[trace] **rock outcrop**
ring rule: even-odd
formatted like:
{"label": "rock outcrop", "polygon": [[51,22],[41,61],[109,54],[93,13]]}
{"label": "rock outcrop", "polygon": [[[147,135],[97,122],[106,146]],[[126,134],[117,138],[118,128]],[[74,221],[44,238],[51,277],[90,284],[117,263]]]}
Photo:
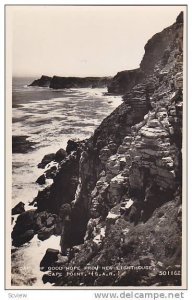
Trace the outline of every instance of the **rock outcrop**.
{"label": "rock outcrop", "polygon": [[[102,122],[90,139],[77,143],[70,141],[66,150],[67,156],[61,161],[52,185],[39,193],[35,200],[37,207],[37,212],[59,215],[61,209],[66,203],[70,209],[70,226],[65,227],[65,219],[61,226],[61,231],[67,240],[62,239],[62,246],[65,251],[68,246],[71,252],[70,259],[54,262],[54,266],[63,265],[61,277],[53,281],[56,285],[77,286],[181,286],[181,277],[182,197],[182,113],[183,95],[182,91],[183,65],[183,56],[182,45],[183,33],[182,12],[173,25],[154,36],[147,44],[144,57],[141,63],[140,70],[130,71],[123,98],[124,102],[109,116]],[[77,267],[79,276],[74,271]]]}
{"label": "rock outcrop", "polygon": [[135,84],[140,82],[144,77],[144,72],[142,72],[142,70],[138,68],[139,69],[120,71],[122,72],[118,72],[116,76],[114,76],[108,86],[108,92],[110,93],[117,94],[121,94],[123,95],[124,93],[129,91]]}
{"label": "rock outcrop", "polygon": [[20,214],[24,212],[25,212],[25,204],[22,202],[20,202],[12,208],[12,215],[15,215]]}
{"label": "rock outcrop", "polygon": [[45,87],[49,87],[50,85],[50,83],[52,79],[53,78],[48,76],[42,75],[40,79],[35,80],[28,86],[34,86]]}
{"label": "rock outcrop", "polygon": [[44,169],[46,166],[46,165],[55,160],[55,153],[49,153],[51,154],[46,154],[43,158],[41,162],[38,164],[38,168],[40,168]]}

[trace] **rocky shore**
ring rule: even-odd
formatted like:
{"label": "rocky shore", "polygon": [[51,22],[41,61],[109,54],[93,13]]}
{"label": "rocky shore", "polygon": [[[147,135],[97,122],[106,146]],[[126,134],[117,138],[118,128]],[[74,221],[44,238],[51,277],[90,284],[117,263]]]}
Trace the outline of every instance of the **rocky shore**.
{"label": "rocky shore", "polygon": [[[53,235],[61,235],[61,249],[48,249],[41,261],[41,270],[45,272],[50,267],[60,267],[59,275],[52,272],[42,274],[44,283],[49,282],[61,286],[181,286],[182,206],[182,127],[183,83],[183,14],[181,13],[174,24],[151,38],[145,46],[145,53],[139,69],[117,73],[110,83],[109,92],[122,93],[124,102],[107,117],[95,131],[93,136],[81,142],[69,141],[66,149],[45,157],[39,164],[40,169],[49,166],[43,174],[45,180],[52,177],[53,183],[38,194],[31,204],[34,206],[31,210],[22,212],[17,219],[12,233],[13,245],[17,247],[30,240],[36,233],[41,241]],[[53,167],[51,161],[56,162]],[[61,88],[60,84],[55,88]]]}

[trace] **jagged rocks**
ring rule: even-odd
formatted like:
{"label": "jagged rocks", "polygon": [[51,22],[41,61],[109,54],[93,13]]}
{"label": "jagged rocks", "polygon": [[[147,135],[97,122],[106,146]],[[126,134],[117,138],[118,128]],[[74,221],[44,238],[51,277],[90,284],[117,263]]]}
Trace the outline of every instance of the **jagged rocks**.
{"label": "jagged rocks", "polygon": [[12,207],[12,215],[20,214],[24,212],[25,212],[25,207],[24,209],[25,205],[23,202],[19,202],[13,209]]}
{"label": "jagged rocks", "polygon": [[41,241],[42,240],[48,239],[51,235],[55,234],[56,235],[61,234],[61,230],[60,225],[61,221],[59,217],[57,215],[46,212],[47,211],[40,212],[36,210],[28,210],[28,211],[21,213],[17,219],[14,227],[12,233],[12,238],[13,242],[12,242],[14,246],[20,246],[25,243],[31,240],[36,233],[38,237]]}
{"label": "jagged rocks", "polygon": [[107,236],[109,232],[112,224],[113,226],[120,217],[121,217],[120,210],[121,204],[118,204],[112,208],[109,212],[106,218],[106,223],[105,221],[106,227],[105,233]]}
{"label": "jagged rocks", "polygon": [[41,185],[45,184],[46,180],[45,176],[43,173],[41,176],[40,175],[36,181],[36,184],[37,182],[40,186]]}
{"label": "jagged rocks", "polygon": [[[160,285],[158,286],[171,285],[178,286],[181,284],[180,275],[180,263],[181,228],[177,221],[179,215],[177,206],[175,201],[171,201],[155,211],[150,219],[144,224],[140,224],[136,226],[132,226],[121,218],[117,219],[111,223],[110,230],[106,230],[102,242],[98,244],[94,242],[95,238],[88,240],[82,245],[81,250],[69,264],[68,266],[78,266],[83,275],[80,278],[81,282],[86,285],[87,270],[97,266],[108,266],[108,271],[104,270],[108,275],[112,269],[113,276],[105,276],[101,278],[96,274],[92,276],[89,282],[93,286],[106,284],[109,286],[149,286]],[[78,281],[76,276],[68,278],[65,276],[59,281],[59,285],[67,282],[72,285],[78,285]],[[163,270],[174,270],[176,275],[170,276],[166,276],[166,280],[158,274]],[[99,225],[98,219],[93,228],[97,228]]]}
{"label": "jagged rocks", "polygon": [[43,168],[44,169],[46,165],[50,163],[51,161],[55,160],[55,153],[51,153],[46,155],[45,155],[42,160],[41,163],[38,164],[38,168]]}
{"label": "jagged rocks", "polygon": [[[158,221],[154,211],[160,209],[167,201],[167,208],[172,206],[169,201],[175,197],[175,190],[179,182],[180,158],[181,143],[176,142],[181,126],[181,114],[179,110],[182,102],[182,92],[178,97],[179,101],[173,99],[175,90],[179,91],[182,85],[182,59],[180,42],[175,40],[176,32],[181,30],[174,25],[156,36],[146,45],[146,52],[141,67],[148,74],[144,80],[131,89],[124,97],[124,103],[110,116],[104,122],[94,133],[92,147],[96,147],[103,171],[99,171],[94,184],[86,177],[82,176],[84,182],[91,182],[92,190],[87,191],[81,182],[81,190],[84,196],[77,197],[79,202],[83,200],[85,205],[85,194],[89,200],[92,220],[88,224],[87,239],[92,250],[97,229],[106,227],[104,239],[101,243],[104,247],[104,251],[92,251],[92,264],[106,262],[114,265],[122,259],[124,263],[143,266],[146,262],[158,270],[166,260],[166,255],[162,258],[156,257],[157,253],[142,246],[143,240],[134,242],[134,238],[138,235],[140,229],[148,232],[142,231],[143,237],[150,233],[145,224],[153,223],[152,228]],[[158,276],[158,271],[152,272],[141,272],[139,277],[133,270],[119,275],[114,285],[150,285],[156,283],[162,285],[162,281]],[[86,166],[92,166],[91,154],[87,151],[84,155],[86,157]],[[111,140],[118,146],[112,154],[109,145]],[[155,239],[156,233],[151,233],[151,249]],[[109,260],[106,253],[109,253],[109,248],[113,254],[113,259]],[[102,280],[94,278],[95,284],[103,284]],[[171,233],[178,237],[174,228],[170,228]],[[152,49],[157,46],[162,41],[160,49]],[[164,246],[169,244],[169,238],[166,239]],[[115,247],[111,246],[110,239],[115,243]],[[88,253],[82,248],[82,255]],[[135,257],[135,247],[139,249]],[[180,281],[174,278],[177,286]],[[177,39],[182,39],[180,32]],[[111,285],[113,279],[106,283]],[[109,223],[110,230],[105,226]],[[116,251],[119,246],[121,251]],[[174,63],[177,56],[177,64]],[[84,264],[87,258],[83,258]],[[174,224],[178,221],[172,220]],[[150,55],[154,55],[151,60]],[[117,210],[114,214],[113,209]],[[81,160],[83,165],[85,161]],[[81,166],[80,173],[83,169]],[[177,46],[179,49],[177,54]],[[177,102],[178,107],[176,112]]]}
{"label": "jagged rocks", "polygon": [[95,189],[93,190],[91,195],[92,201],[90,209],[90,215],[92,218],[96,218],[102,215],[102,216],[106,216],[106,209],[105,205],[107,197],[109,185],[107,181],[106,183],[106,179],[105,177],[101,177],[100,180],[97,181]]}
{"label": "jagged rocks", "polygon": [[21,245],[26,242],[30,241],[33,237],[35,233],[34,228],[34,226],[35,210],[28,210],[28,211],[21,213],[18,217],[15,225],[12,232],[12,240],[13,246],[15,246],[17,247]]}
{"label": "jagged rocks", "polygon": [[35,228],[38,233],[39,231],[40,230],[44,228],[50,228],[50,227],[58,222],[58,216],[54,214],[49,213],[45,211],[41,212],[36,212],[35,219]]}

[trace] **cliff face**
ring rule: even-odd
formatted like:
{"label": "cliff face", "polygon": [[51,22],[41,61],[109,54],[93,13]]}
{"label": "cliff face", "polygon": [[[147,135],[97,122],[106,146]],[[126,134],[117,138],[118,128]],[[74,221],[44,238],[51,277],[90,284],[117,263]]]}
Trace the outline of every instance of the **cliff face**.
{"label": "cliff face", "polygon": [[50,86],[50,88],[56,89],[65,88],[91,88],[102,87],[106,87],[110,80],[110,78],[108,77],[87,77],[83,78],[77,77],[62,77],[54,76],[51,81]]}
{"label": "cliff face", "polygon": [[50,85],[50,83],[52,79],[53,78],[48,76],[42,75],[40,79],[35,80],[28,86],[34,86],[45,87],[49,87]]}
{"label": "cliff face", "polygon": [[55,76],[51,77],[45,76],[43,75],[41,78],[34,81],[30,84],[30,86],[49,87],[53,89],[59,89],[66,88],[64,89],[71,88],[101,88],[106,87],[109,83],[111,79],[111,77],[83,77],[85,78],[77,77],[63,77]]}
{"label": "cliff face", "polygon": [[118,72],[116,76],[114,76],[108,86],[108,91],[109,93],[118,94],[124,94],[124,93],[129,91],[132,87],[141,81],[144,77],[144,72],[139,68],[137,69],[131,70]]}
{"label": "cliff face", "polygon": [[[109,116],[102,122],[90,139],[79,143],[74,148],[66,150],[69,155],[61,162],[52,186],[42,195],[38,195],[36,199],[38,210],[47,210],[51,213],[59,214],[61,204],[71,203],[72,211],[68,217],[71,219],[70,242],[66,239],[66,244],[73,246],[73,256],[64,262],[59,261],[54,264],[65,266],[61,279],[56,278],[54,282],[59,285],[127,286],[174,285],[181,285],[181,238],[182,234],[181,217],[182,182],[182,110],[183,96],[182,92],[183,62],[182,40],[183,36],[182,13],[174,24],[153,37],[147,44],[144,57],[141,63],[142,77],[133,75],[133,70],[128,76],[132,82],[126,89],[126,93],[123,98],[124,102]],[[65,267],[79,267],[82,275],[67,275]],[[172,276],[161,276],[162,270],[168,274],[168,269],[174,272]],[[90,268],[98,267],[98,272],[90,275]],[[112,273],[106,274],[106,265]],[[132,265],[132,269],[124,268]],[[100,275],[104,269],[105,275]]]}
{"label": "cliff face", "polygon": [[[110,276],[99,277],[99,275],[89,276],[87,271],[87,278],[74,276],[61,280],[60,284],[78,285],[78,283],[96,285],[181,285],[180,271],[181,265],[181,192],[182,162],[181,158],[182,138],[182,69],[183,63],[182,42],[183,26],[181,17],[175,24],[153,37],[147,44],[141,66],[145,75],[141,81],[140,77],[124,96],[124,103],[117,108],[109,117],[105,119],[95,132],[93,137],[87,142],[85,150],[81,154],[79,169],[80,170],[79,183],[75,199],[74,209],[79,211],[75,226],[82,235],[86,227],[85,241],[80,250],[68,265],[79,266],[84,273],[87,265],[103,267],[107,265],[112,267],[114,274]],[[123,270],[117,272],[118,265],[154,266],[154,271],[146,270],[139,272],[132,270]],[[161,277],[161,270],[175,270],[177,275]],[[151,63],[147,62],[151,58]],[[86,223],[89,218],[87,228]]]}

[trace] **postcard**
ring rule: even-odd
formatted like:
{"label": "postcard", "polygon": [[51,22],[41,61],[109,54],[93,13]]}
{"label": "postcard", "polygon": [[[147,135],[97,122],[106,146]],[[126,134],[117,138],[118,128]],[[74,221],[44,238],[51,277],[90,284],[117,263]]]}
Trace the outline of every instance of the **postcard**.
{"label": "postcard", "polygon": [[6,199],[6,289],[52,289],[187,289],[187,196],[186,192],[187,98],[187,34],[187,5],[5,5],[6,26],[5,30],[6,60]]}

